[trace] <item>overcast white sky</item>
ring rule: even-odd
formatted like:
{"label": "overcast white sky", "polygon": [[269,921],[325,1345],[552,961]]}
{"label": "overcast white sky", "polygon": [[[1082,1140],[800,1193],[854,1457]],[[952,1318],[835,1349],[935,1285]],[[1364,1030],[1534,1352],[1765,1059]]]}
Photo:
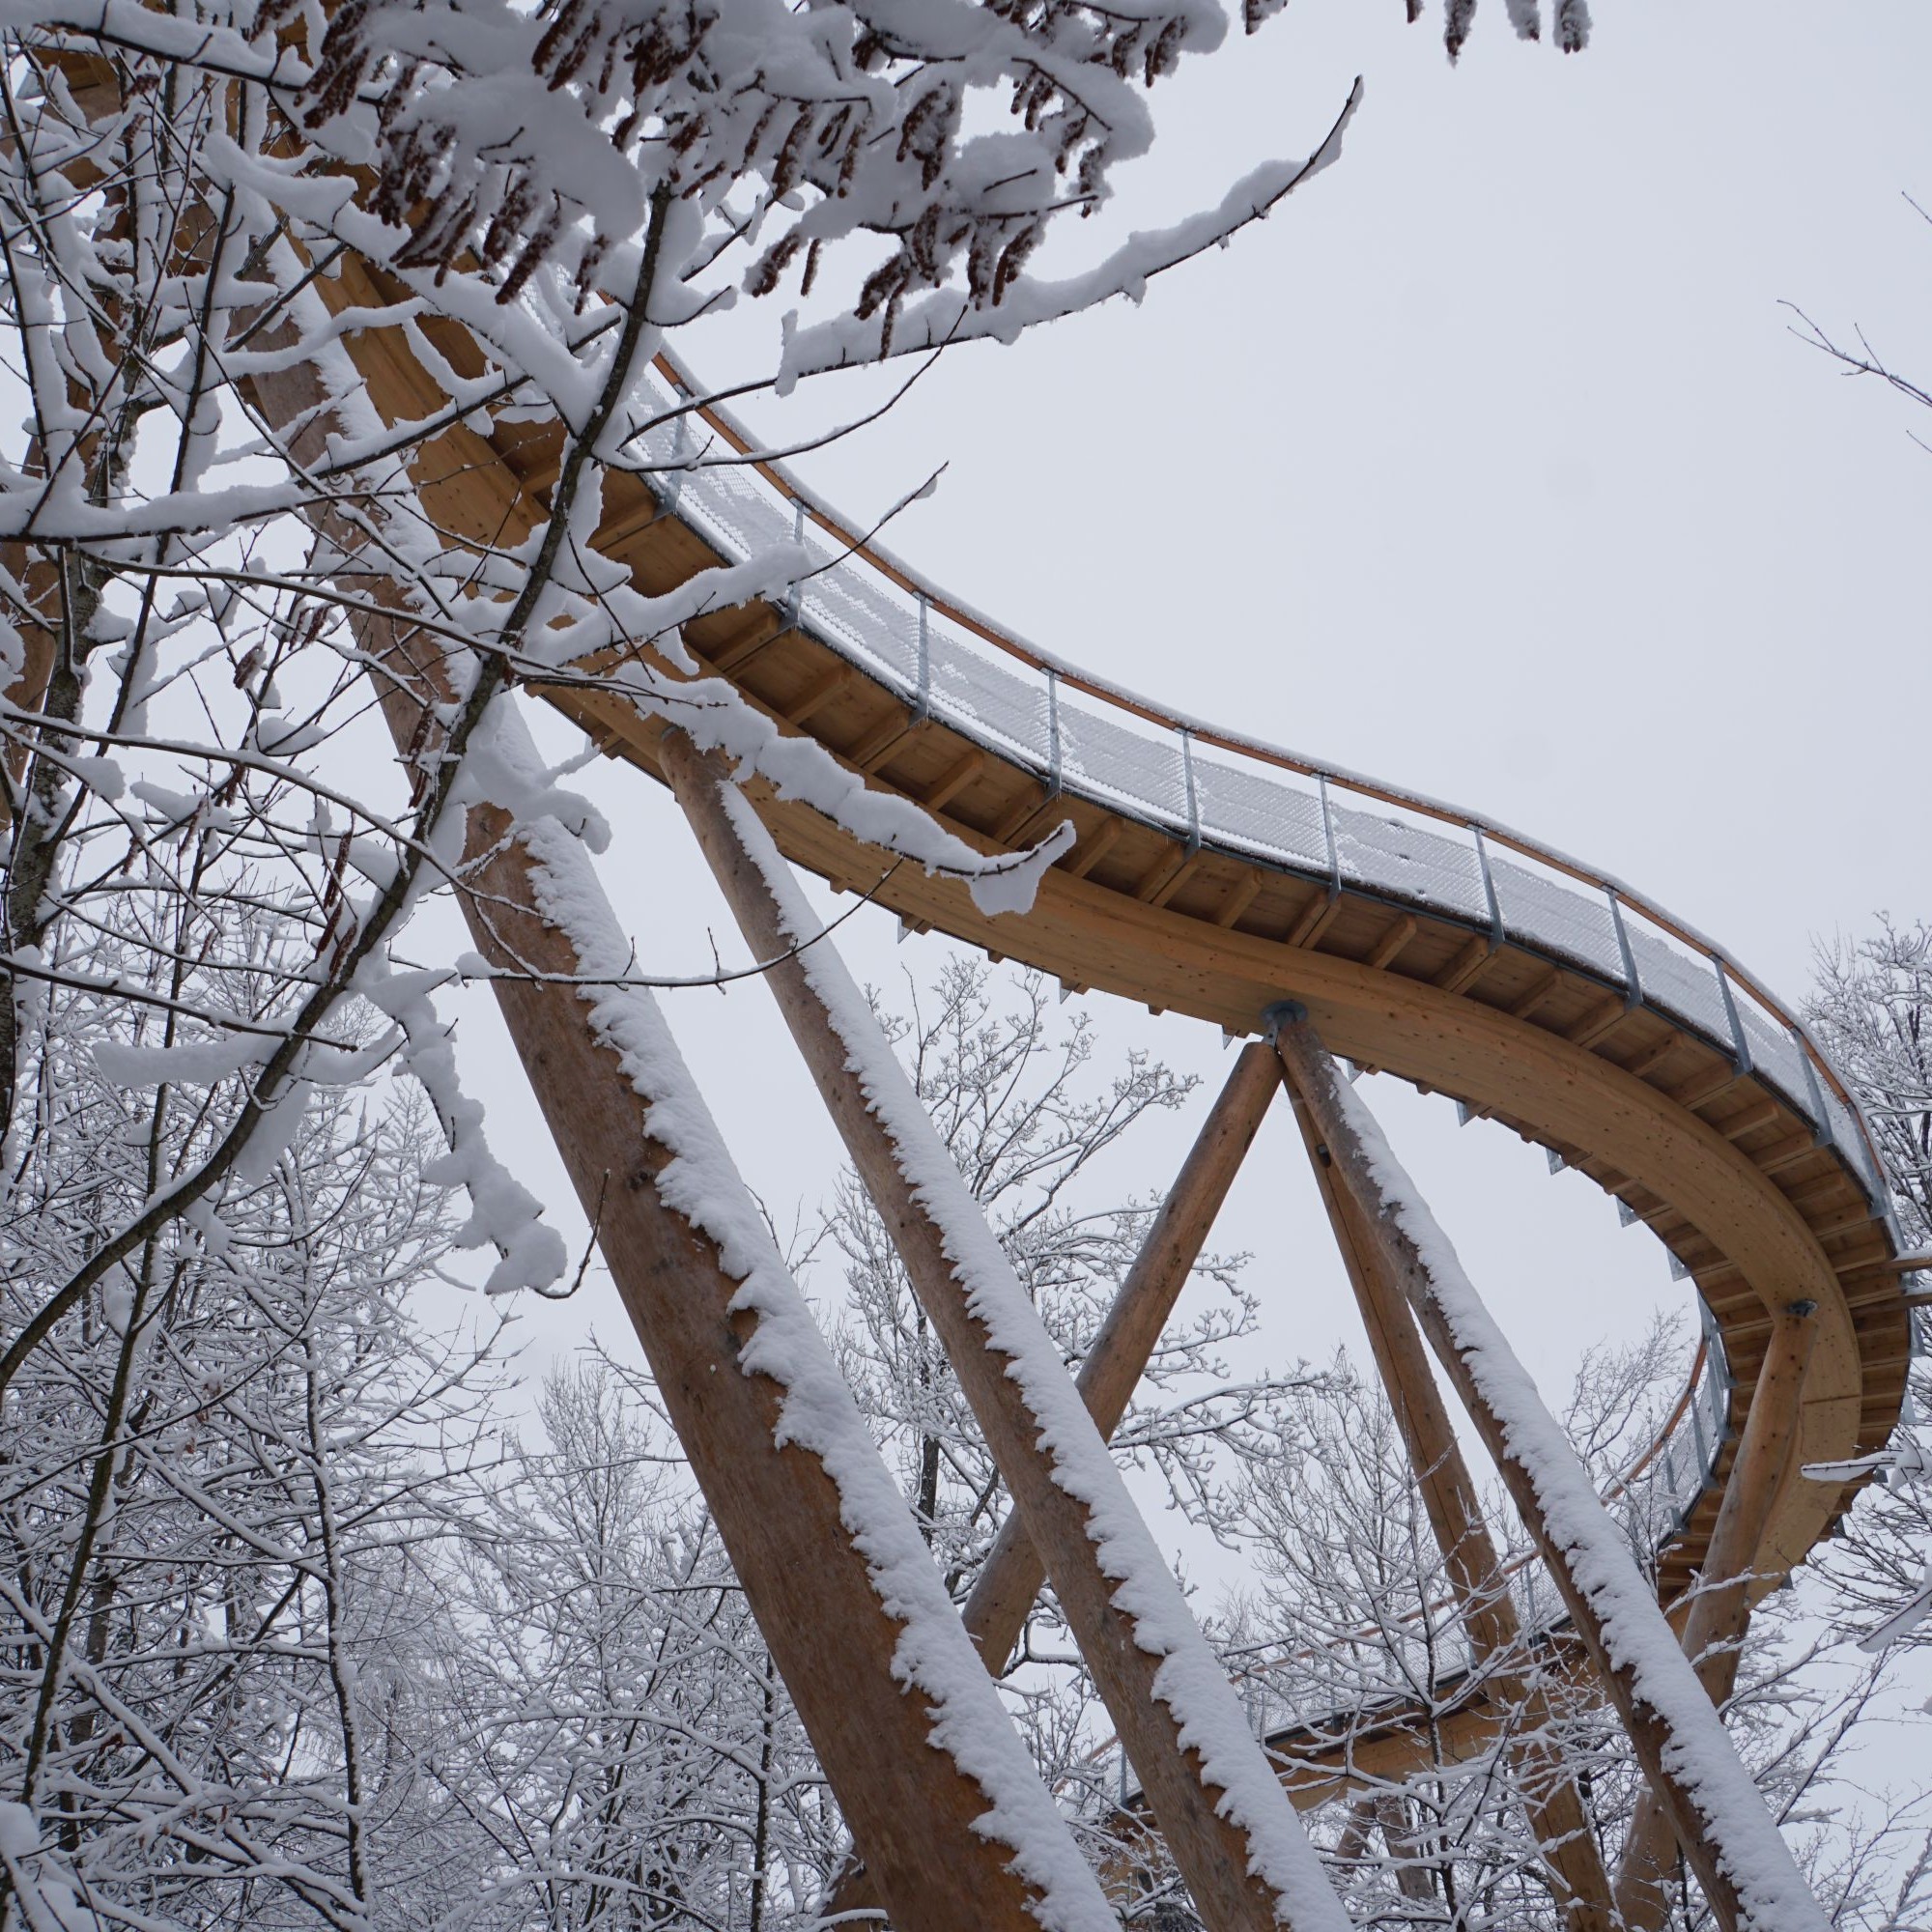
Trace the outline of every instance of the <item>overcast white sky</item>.
{"label": "overcast white sky", "polygon": [[[1008,349],[953,355],[890,420],[805,472],[863,523],[944,459],[943,489],[895,527],[894,545],[946,585],[1048,648],[1185,710],[1464,804],[1611,870],[1719,940],[1781,994],[1803,995],[1815,937],[1932,911],[1920,806],[1931,673],[1922,549],[1932,461],[1907,435],[1932,426],[1873,384],[1846,383],[1789,334],[1782,298],[1931,373],[1932,233],[1900,197],[1932,201],[1932,7],[1599,0],[1595,44],[1577,59],[1513,43],[1492,0],[1458,71],[1446,67],[1435,24],[1406,29],[1399,0],[1297,0],[1282,17],[1156,93],[1162,137],[1124,189],[1135,226],[1174,218],[1266,156],[1312,148],[1360,71],[1368,94],[1342,162],[1231,247],[1158,283],[1139,309],[1120,303]],[[1656,1244],[1578,1177],[1548,1178],[1541,1153],[1379,1079],[1372,1094],[1483,1287],[1553,1394],[1587,1341],[1637,1330],[1655,1306],[1689,1307]],[[669,996],[669,1011],[747,1174],[780,1217],[823,1196],[836,1164],[830,1133],[760,985]],[[1277,1121],[1257,1148],[1216,1242],[1254,1251],[1275,1361],[1353,1341],[1353,1314],[1288,1123]],[[590,777],[621,834],[603,868],[651,971],[703,971],[711,926],[731,957],[730,926],[666,795],[634,776]],[[564,1226],[582,1225],[487,1002],[472,999],[462,1021],[469,1074]],[[1145,1042],[1213,1083],[1226,1065],[1215,1032],[1090,1000],[1109,1052]],[[578,1305],[528,1317],[532,1359],[625,1327],[608,1282],[594,1272]],[[891,920],[865,914],[840,935],[864,977],[934,970],[936,940],[895,949]],[[1120,1171],[1123,1187],[1164,1184],[1206,1101]],[[747,353],[734,324],[717,356]]]}

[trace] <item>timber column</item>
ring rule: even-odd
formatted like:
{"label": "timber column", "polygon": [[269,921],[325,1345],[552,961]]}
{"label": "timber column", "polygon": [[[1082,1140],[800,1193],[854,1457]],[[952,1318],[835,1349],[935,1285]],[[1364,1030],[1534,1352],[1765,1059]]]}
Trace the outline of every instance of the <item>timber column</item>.
{"label": "timber column", "polygon": [[[1040,1925],[1100,1927],[1112,1917],[1042,1787],[1012,1791],[1022,1817],[998,1818],[992,1790],[962,1760],[989,1772],[1003,1753],[971,1735],[978,1720],[1010,1731],[995,1699],[949,1730],[910,1648],[889,1568],[892,1521],[862,1550],[846,1521],[840,1480],[825,1457],[789,1439],[784,1384],[739,1364],[765,1319],[743,1302],[744,1276],[727,1267],[715,1235],[666,1201],[662,1184],[678,1152],[654,1126],[645,1077],[599,1029],[577,982],[584,970],[573,941],[542,911],[546,869],[506,811],[484,806],[468,812],[458,899],[479,951],[506,975],[491,982],[506,1025],[754,1616],[895,1922],[921,1932],[1037,1932]],[[351,610],[386,723],[406,763],[436,758],[431,723],[450,697],[444,649],[398,608],[392,617]],[[274,431],[300,424],[290,454],[312,461],[328,430],[330,394],[312,364],[255,377],[256,405]],[[342,565],[358,597],[400,607],[400,592],[366,562]],[[337,518],[318,516],[319,534],[351,560],[367,537]],[[907,1515],[897,1543],[930,1568]],[[592,877],[576,883],[610,917]],[[536,764],[519,719],[512,729]],[[1032,1774],[1016,1737],[1017,1767]]]}
{"label": "timber column", "polygon": [[719,760],[702,755],[686,733],[670,729],[660,743],[661,763],[776,1001],[959,1380],[1203,1921],[1214,1932],[1268,1932],[1280,1925],[1346,1932],[1347,1920],[1292,1806],[1251,1734],[1223,1669],[1207,1646],[1044,1330],[859,990],[810,915],[775,843]]}
{"label": "timber column", "polygon": [[[1337,1173],[1335,1156],[1312,1115],[1297,1054],[1276,1036],[1279,1074],[1289,1091],[1315,1177],[1353,1289],[1384,1388],[1396,1418],[1479,1670],[1520,1650],[1521,1626],[1475,1489],[1401,1282],[1387,1267],[1356,1198]],[[1612,1932],[1611,1890],[1589,1815],[1577,1785],[1545,1735],[1553,1716],[1546,1693],[1512,1667],[1494,1672],[1491,1695],[1521,1710],[1521,1733],[1513,1726],[1507,1748],[1523,1792],[1529,1823],[1558,1889],[1569,1932]]]}
{"label": "timber column", "polygon": [[[1714,1704],[1721,1709],[1732,1692],[1751,1606],[1753,1572],[1772,1511],[1790,1466],[1802,1412],[1803,1386],[1815,1334],[1814,1302],[1793,1302],[1776,1321],[1703,1566],[1684,1616],[1682,1646]],[[1616,1876],[1615,1902],[1629,1932],[1657,1932],[1669,1914],[1669,1879],[1678,1855],[1675,1837],[1654,1792],[1646,1786],[1639,1794]]]}

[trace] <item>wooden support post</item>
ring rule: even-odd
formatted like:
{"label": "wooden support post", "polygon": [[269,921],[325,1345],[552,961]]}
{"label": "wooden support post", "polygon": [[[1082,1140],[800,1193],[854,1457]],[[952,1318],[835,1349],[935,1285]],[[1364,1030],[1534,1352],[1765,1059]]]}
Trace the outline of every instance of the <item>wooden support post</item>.
{"label": "wooden support post", "polygon": [[[780,899],[785,863],[742,802],[719,762],[702,756],[683,732],[666,733],[660,761],[755,958],[773,962],[763,976],[952,1365],[1179,1869],[1209,1932],[1268,1932],[1285,1923],[1346,1925],[1287,1800],[1253,1744],[1253,1770],[1246,1764],[1247,1734],[1215,1740],[1218,1750],[1241,1749],[1239,1768],[1224,1760],[1212,1784],[1202,1747],[1181,1740],[1181,1721],[1155,1679],[1187,1662],[1143,1647],[1141,1617],[1120,1599],[1147,1589],[1136,1558],[1132,1583],[1103,1568],[1097,1538],[1104,1505],[1111,1537],[1131,1537],[1138,1524],[1124,1492],[1085,1501],[1062,1483],[1063,1470],[1118,1480],[1095,1432],[1096,1462],[1076,1443],[1041,1438],[1067,1426],[1064,1409],[1050,1418],[1019,1378],[1019,1358],[996,1345],[986,1305],[977,1296],[960,1244],[985,1234],[983,1220],[827,939],[812,939],[804,906]],[[1306,1856],[1307,1888],[1293,1896],[1268,1847],[1286,1837]],[[1225,1693],[1229,1715],[1239,1723],[1239,1705],[1209,1657],[1213,1682],[1189,1689]],[[1159,1554],[1142,1534],[1148,1557]]]}
{"label": "wooden support post", "polygon": [[[1722,1707],[1732,1692],[1751,1605],[1751,1584],[1765,1529],[1792,1459],[1801,1413],[1802,1390],[1815,1334],[1814,1304],[1799,1301],[1776,1319],[1701,1572],[1685,1615],[1682,1645],[1715,1706]],[[1677,1844],[1662,1806],[1648,1787],[1640,1791],[1616,1875],[1615,1902],[1628,1932],[1659,1932],[1670,1911],[1668,1886],[1677,1857]]]}
{"label": "wooden support post", "polygon": [[[862,1551],[845,1522],[840,1484],[820,1454],[788,1439],[785,1386],[739,1364],[762,1324],[758,1313],[736,1305],[745,1282],[726,1267],[714,1236],[666,1202],[659,1183],[675,1151],[655,1136],[639,1075],[599,1033],[574,980],[582,969],[572,943],[538,911],[543,870],[504,811],[481,807],[467,819],[462,906],[476,946],[493,965],[534,977],[493,980],[493,989],[538,1102],[648,1360],[654,1380],[779,1670],[893,1918],[904,1927],[1037,1932],[1043,1917],[1082,1918],[1080,1888],[1065,1878],[1024,1877],[992,1812],[991,1794],[943,1738],[934,1698],[901,1654],[906,1632],[881,1550]],[[425,716],[450,699],[441,647],[423,639],[404,613],[390,620],[356,611],[350,616],[359,645],[382,669],[373,673],[381,707],[399,750],[423,753]],[[297,460],[313,460],[332,424],[317,371],[300,365],[255,378],[256,400],[271,426],[308,420],[292,444]],[[353,554],[360,533],[343,524],[326,533]],[[352,579],[359,598],[385,595],[365,572]],[[1052,1827],[1050,1801],[1040,1792],[1040,1816]]]}
{"label": "wooden support post", "polygon": [[[1102,1435],[1112,1437],[1280,1082],[1272,1048],[1255,1040],[1243,1048],[1148,1234],[1080,1368],[1076,1386]],[[994,1676],[1005,1671],[1046,1574],[1017,1512],[1009,1515],[962,1609],[963,1621]]]}
{"label": "wooden support post", "polygon": [[[1109,1438],[1117,1429],[1188,1275],[1280,1083],[1273,1048],[1257,1040],[1244,1046],[1149,1232],[1082,1364],[1076,1385],[1098,1430]],[[1009,1512],[961,1610],[962,1621],[992,1676],[1005,1672],[1046,1575],[1018,1512]],[[826,1916],[855,1913],[878,1902],[863,1869],[850,1866],[834,1881]]]}
{"label": "wooden support post", "polygon": [[1447,1378],[1469,1412],[1558,1590],[1718,1923],[1726,1932],[1746,1932],[1754,1923],[1745,1898],[1765,1902],[1778,1924],[1824,1932],[1827,1922],[1676,1646],[1676,1639],[1526,1374],[1489,1319],[1358,1101],[1345,1095],[1334,1066],[1300,1008],[1273,1009],[1277,1049],[1390,1278],[1399,1283]]}
{"label": "wooden support post", "polygon": [[[1387,1267],[1356,1199],[1341,1176],[1303,1089],[1296,1056],[1277,1041],[1279,1073],[1289,1090],[1321,1194],[1360,1308],[1370,1345],[1402,1435],[1479,1671],[1520,1647],[1521,1634],[1519,1617],[1473,1483],[1399,1278]],[[1520,1710],[1520,1732],[1511,1734],[1508,1749],[1522,1791],[1531,1827],[1556,1884],[1570,1932],[1611,1932],[1611,1888],[1581,1794],[1545,1740],[1551,1714],[1547,1694],[1508,1667],[1497,1669],[1490,1695],[1497,1704]]]}
{"label": "wooden support post", "polygon": [[[508,814],[484,810],[470,813],[466,857],[494,852],[468,880],[462,901],[476,944],[493,965],[541,973],[566,984],[497,980],[492,987],[542,1111],[651,1367],[653,1378],[759,1626],[894,1921],[902,1926],[1035,1932],[1039,1890],[1012,1870],[1012,1847],[980,1834],[989,1797],[936,1740],[928,1695],[895,1679],[902,1630],[842,1520],[839,1489],[816,1455],[781,1442],[785,1389],[737,1365],[759,1321],[732,1308],[742,1284],[724,1265],[713,1238],[667,1206],[656,1184],[672,1152],[651,1137],[649,1107],[613,1048],[594,1036],[587,1006],[567,981],[582,970],[571,945],[534,910],[529,853],[511,839]],[[409,744],[408,707],[385,703],[399,747]]]}

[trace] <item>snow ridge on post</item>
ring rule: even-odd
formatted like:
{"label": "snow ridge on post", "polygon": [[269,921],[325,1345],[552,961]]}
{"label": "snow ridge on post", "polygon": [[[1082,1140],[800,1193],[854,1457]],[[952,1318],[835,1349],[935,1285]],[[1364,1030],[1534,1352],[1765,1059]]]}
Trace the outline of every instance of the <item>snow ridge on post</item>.
{"label": "snow ridge on post", "polygon": [[[1743,1433],[1680,1640],[1714,1706],[1721,1709],[1731,1695],[1751,1606],[1750,1585],[1768,1523],[1797,1437],[1804,1382],[1815,1335],[1814,1305],[1804,1301],[1786,1310],[1774,1323]],[[1669,1879],[1674,1876],[1676,1842],[1655,1794],[1639,1791],[1616,1877],[1616,1902],[1627,1932],[1659,1932],[1669,1915]]]}
{"label": "snow ridge on post", "polygon": [[781,960],[767,976],[873,1199],[893,1234],[1010,1487],[1201,1915],[1215,1932],[1286,1924],[1307,1932],[1345,1932],[1348,1920],[1221,1665],[1205,1641],[1062,1359],[863,996],[825,937],[770,835],[737,785],[677,738],[667,738],[663,763],[755,952]]}
{"label": "snow ridge on post", "polygon": [[[737,1376],[768,1378],[782,1388],[776,1441],[815,1458],[837,1488],[842,1523],[867,1565],[874,1596],[901,1630],[893,1658],[894,1676],[927,1709],[929,1742],[981,1789],[988,1806],[972,1827],[980,1837],[1011,1849],[1010,1867],[1034,1893],[1028,1913],[1051,1932],[1117,1932],[1117,1920],[1038,1776],[963,1630],[918,1531],[867,1434],[856,1404],[758,1212],[652,997],[626,980],[633,956],[579,838],[553,815],[514,817],[512,823],[496,847],[526,867],[533,910],[574,953],[576,977],[602,982],[578,987],[591,1032],[613,1055],[643,1104],[646,1136],[670,1155],[652,1182],[662,1203],[715,1249],[718,1266],[740,1285],[732,1298]],[[497,698],[478,750],[499,794],[523,778],[527,796],[553,799],[556,794],[508,694]],[[834,1651],[843,1632],[818,1631],[808,1641]],[[767,1627],[767,1638],[779,1651],[784,1634]],[[713,1373],[735,1373],[727,1353]]]}
{"label": "snow ridge on post", "polygon": [[[1075,1385],[1101,1434],[1112,1439],[1231,1185],[1280,1084],[1272,1049],[1252,1040],[1243,1049],[1082,1362]],[[1012,1654],[1045,1573],[1016,1512],[1002,1525],[962,1609],[962,1618],[991,1670],[1002,1673]]]}
{"label": "snow ridge on post", "polygon": [[1341,1079],[1299,1005],[1290,1001],[1264,1015],[1340,1172],[1350,1185],[1378,1247],[1396,1273],[1442,1367],[1463,1398],[1545,1559],[1719,1924],[1728,1932],[1827,1932],[1830,1921],[1806,1883],[1614,1521],[1609,1518],[1573,1447],[1467,1277],[1452,1245],[1396,1158],[1365,1102]]}

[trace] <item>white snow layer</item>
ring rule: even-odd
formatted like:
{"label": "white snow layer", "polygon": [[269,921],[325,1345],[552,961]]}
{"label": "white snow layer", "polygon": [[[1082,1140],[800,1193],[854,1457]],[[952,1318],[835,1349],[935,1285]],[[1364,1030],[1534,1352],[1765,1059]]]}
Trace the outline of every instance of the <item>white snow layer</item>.
{"label": "white snow layer", "polygon": [[[730,1306],[756,1314],[757,1327],[739,1357],[742,1373],[767,1375],[785,1390],[779,1439],[817,1456],[839,1492],[842,1521],[867,1564],[874,1589],[889,1615],[904,1626],[894,1659],[895,1675],[932,1707],[931,1742],[980,1786],[990,1804],[974,1830],[1013,1850],[1012,1867],[1039,1891],[1033,1913],[1050,1932],[1118,1932],[1118,1921],[1037,1775],[938,1576],[929,1552],[867,1432],[857,1405],[737,1171],[655,1001],[639,987],[584,988],[597,1036],[613,1050],[645,1104],[649,1136],[675,1155],[657,1180],[662,1199],[716,1243],[724,1269],[742,1284]],[[571,942],[582,975],[620,980],[632,970],[633,955],[580,841],[553,817],[524,821],[518,835],[530,853],[537,908]],[[497,698],[489,727],[497,758],[540,783],[544,767],[510,695]]]}
{"label": "white snow layer", "polygon": [[908,799],[873,789],[810,737],[785,735],[723,678],[678,683],[636,666],[612,682],[645,709],[663,716],[686,731],[700,749],[724,752],[744,773],[757,772],[785,799],[805,803],[857,838],[921,865],[927,871],[964,880],[979,910],[989,917],[1029,912],[1045,870],[1077,840],[1076,827],[1066,818],[1037,844],[1022,852],[982,855]]}
{"label": "white snow layer", "polygon": [[1736,1889],[1747,1925],[1756,1932],[1827,1932],[1830,1921],[1804,1878],[1696,1675],[1571,1444],[1465,1274],[1452,1244],[1415,1190],[1365,1103],[1347,1082],[1333,1080],[1335,1098],[1363,1148],[1384,1209],[1420,1252],[1431,1299],[1443,1318],[1479,1392],[1501,1421],[1506,1448],[1529,1475],[1552,1543],[1600,1620],[1611,1662],[1630,1672],[1636,1696],[1658,1716],[1668,1734],[1663,1762],[1703,1818],[1719,1862]]}
{"label": "white snow layer", "polygon": [[[1888,1471],[1893,1486],[1920,1484],[1932,1475],[1932,1449],[1924,1442],[1903,1433],[1911,1418],[1901,1417],[1901,1431],[1891,1446],[1878,1454],[1843,1461],[1804,1465],[1803,1473],[1814,1482],[1846,1483],[1873,1474],[1885,1481]],[[1879,1652],[1912,1633],[1932,1614],[1932,1561],[1928,1561],[1921,1580],[1903,1603],[1860,1641],[1860,1647],[1868,1652]]]}
{"label": "white snow layer", "polygon": [[1049,1333],[1017,1278],[863,995],[820,927],[765,826],[734,782],[720,787],[726,812],[775,897],[782,924],[814,993],[826,1008],[870,1107],[894,1145],[900,1170],[937,1229],[967,1305],[1022,1392],[1059,1486],[1084,1505],[1102,1573],[1120,1582],[1112,1601],[1131,1619],[1138,1646],[1162,1660],[1152,1689],[1176,1719],[1181,1744],[1201,1752],[1206,1782],[1221,1791],[1215,1809],[1246,1834],[1251,1869],[1275,1895],[1278,1918],[1305,1932],[1345,1932],[1349,1922],[1285,1792],[1249,1729],[1243,1709],[1136,1507]]}

